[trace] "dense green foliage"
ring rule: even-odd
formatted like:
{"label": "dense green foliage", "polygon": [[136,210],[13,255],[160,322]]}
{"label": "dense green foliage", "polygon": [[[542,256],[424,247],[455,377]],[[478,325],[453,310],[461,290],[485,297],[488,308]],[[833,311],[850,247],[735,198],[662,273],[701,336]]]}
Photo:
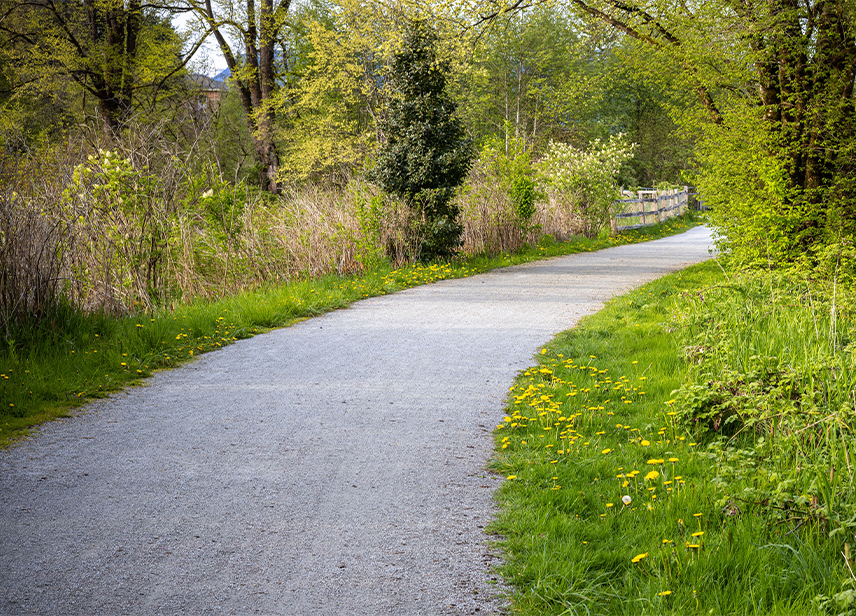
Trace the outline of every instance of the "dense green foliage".
{"label": "dense green foliage", "polygon": [[716,1],[695,5],[660,2],[642,3],[613,0],[574,0],[573,4],[584,13],[622,31],[635,40],[645,55],[636,64],[667,85],[694,97],[696,102],[675,114],[683,129],[697,136],[699,163],[695,182],[713,209],[712,221],[721,232],[721,247],[730,251],[746,265],[793,261],[856,232],[854,144],[856,140],[856,3],[850,0],[796,2],[789,0]]}
{"label": "dense green foliage", "polygon": [[136,1],[63,2],[4,0],[0,3],[0,12],[3,16],[0,31],[0,107],[4,116],[3,131],[26,138],[45,130],[55,133],[60,127],[96,119],[106,133],[114,134],[135,116],[152,119],[152,112],[165,111],[170,98],[183,90],[183,63],[180,57],[181,41],[170,25],[168,13]]}
{"label": "dense green foliage", "polygon": [[508,478],[500,493],[502,512],[492,530],[499,533],[507,558],[501,570],[514,585],[512,600],[516,612],[530,614],[850,614],[853,608],[854,481],[851,455],[854,445],[854,292],[849,255],[803,277],[774,274],[728,275],[713,261],[662,279],[624,296],[551,343],[512,388],[506,419],[497,431],[496,469]]}
{"label": "dense green foliage", "polygon": [[474,154],[471,139],[467,138],[462,122],[455,115],[456,105],[445,90],[449,64],[437,58],[437,34],[422,20],[412,24],[406,33],[401,48],[394,56],[390,72],[391,84],[394,94],[386,120],[381,125],[386,139],[378,152],[376,165],[370,172],[368,177],[407,202],[415,211],[417,230],[417,256],[422,259],[452,256],[460,246],[463,229],[459,219],[459,207],[453,201],[455,191],[463,182],[471,166]]}
{"label": "dense green foliage", "polygon": [[[342,173],[363,173],[392,133],[384,127],[403,110],[392,67],[409,23],[425,19],[436,31],[437,69],[445,68],[449,104],[458,105],[461,124],[479,147],[498,137],[508,147],[519,139],[534,161],[543,156],[551,139],[577,147],[624,132],[639,147],[620,175],[622,184],[693,183],[699,187],[719,233],[720,246],[750,265],[817,258],[824,246],[853,236],[856,50],[853,0],[802,3],[759,0],[738,5],[726,0],[696,6],[595,0],[535,7],[411,3],[390,11],[378,3],[343,0],[292,5],[288,2],[248,3],[224,0],[206,5],[186,1],[159,10],[134,2],[53,3],[3,0],[0,128],[6,152],[34,151],[37,134],[74,136],[80,126],[102,127],[109,140],[92,130],[87,139],[112,149],[111,138],[126,139],[126,128],[134,121],[165,123],[179,146],[211,144],[199,169],[213,163],[227,181],[248,181],[274,193],[292,182],[339,182]],[[188,80],[182,67],[204,33],[214,37],[232,73],[230,91],[221,104],[203,104],[193,90],[205,80]],[[425,210],[438,220],[454,219],[454,206],[442,190],[430,198],[424,192]],[[194,16],[184,40],[169,24],[170,11]],[[451,224],[434,230],[450,241],[458,230]],[[233,50],[232,38],[246,43],[244,52]]]}
{"label": "dense green foliage", "polygon": [[597,139],[589,145],[588,151],[581,151],[567,144],[551,143],[538,169],[552,200],[565,202],[581,222],[580,230],[587,236],[594,236],[608,225],[616,207],[615,203],[619,196],[618,175],[622,167],[632,156],[635,145],[627,143],[623,134],[612,136],[606,144]]}

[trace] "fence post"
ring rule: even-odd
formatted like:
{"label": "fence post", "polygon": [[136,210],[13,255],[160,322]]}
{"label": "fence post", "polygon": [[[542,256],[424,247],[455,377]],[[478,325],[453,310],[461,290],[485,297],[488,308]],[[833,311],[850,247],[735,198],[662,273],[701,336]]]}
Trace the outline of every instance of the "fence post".
{"label": "fence post", "polygon": [[[641,200],[642,224],[646,224],[646,202]],[[637,191],[637,199],[643,199],[643,191]]]}
{"label": "fence post", "polygon": [[673,192],[671,188],[666,191],[666,196],[665,205],[663,213],[661,217],[661,222],[668,219],[671,215],[669,208],[671,207],[673,198],[672,196]]}

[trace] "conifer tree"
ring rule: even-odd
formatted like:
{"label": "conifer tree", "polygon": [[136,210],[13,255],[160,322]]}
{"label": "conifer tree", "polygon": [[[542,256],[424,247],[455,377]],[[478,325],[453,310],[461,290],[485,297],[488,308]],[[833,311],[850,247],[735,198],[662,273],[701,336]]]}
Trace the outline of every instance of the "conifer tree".
{"label": "conifer tree", "polygon": [[437,34],[423,21],[415,21],[408,27],[401,50],[394,56],[391,68],[391,81],[395,94],[386,120],[383,125],[386,140],[379,152],[376,166],[368,176],[386,191],[398,195],[414,209],[417,217],[418,247],[416,257],[425,260],[453,255],[460,245],[463,228],[459,220],[459,207],[452,202],[456,188],[463,182],[472,164],[474,150],[461,122],[455,115],[456,105],[446,91],[446,76],[449,70],[448,63],[439,59],[437,52]]}

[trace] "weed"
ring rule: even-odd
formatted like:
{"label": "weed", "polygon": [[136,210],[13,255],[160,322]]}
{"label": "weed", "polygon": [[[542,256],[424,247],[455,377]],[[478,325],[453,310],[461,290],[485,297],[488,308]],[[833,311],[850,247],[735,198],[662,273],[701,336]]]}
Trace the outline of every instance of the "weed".
{"label": "weed", "polygon": [[849,545],[854,532],[851,477],[853,366],[840,341],[851,336],[839,315],[836,338],[827,337],[831,290],[812,283],[812,303],[796,283],[733,275],[727,280],[716,263],[705,263],[654,282],[610,303],[605,309],[554,340],[512,387],[506,419],[497,429],[494,468],[508,479],[498,494],[503,508],[491,530],[501,535],[506,560],[500,571],[514,585],[514,609],[525,614],[820,614],[851,604]]}

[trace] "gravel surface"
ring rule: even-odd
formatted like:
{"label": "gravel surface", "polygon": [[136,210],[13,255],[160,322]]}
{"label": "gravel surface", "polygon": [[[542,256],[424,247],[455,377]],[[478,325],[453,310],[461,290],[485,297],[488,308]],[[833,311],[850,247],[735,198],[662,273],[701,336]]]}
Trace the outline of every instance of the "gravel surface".
{"label": "gravel surface", "polygon": [[485,469],[492,451],[492,429],[501,421],[506,394],[516,374],[531,364],[539,347],[614,296],[673,270],[709,258],[710,232],[702,227],[673,238],[543,261],[358,302],[349,308],[233,344],[183,367],[156,375],[144,385],[89,405],[74,417],[46,425],[36,437],[0,454],[0,614],[76,615],[247,614],[294,616],[497,614],[504,606],[490,568],[498,563],[483,530],[493,515],[492,494],[501,480]]}

